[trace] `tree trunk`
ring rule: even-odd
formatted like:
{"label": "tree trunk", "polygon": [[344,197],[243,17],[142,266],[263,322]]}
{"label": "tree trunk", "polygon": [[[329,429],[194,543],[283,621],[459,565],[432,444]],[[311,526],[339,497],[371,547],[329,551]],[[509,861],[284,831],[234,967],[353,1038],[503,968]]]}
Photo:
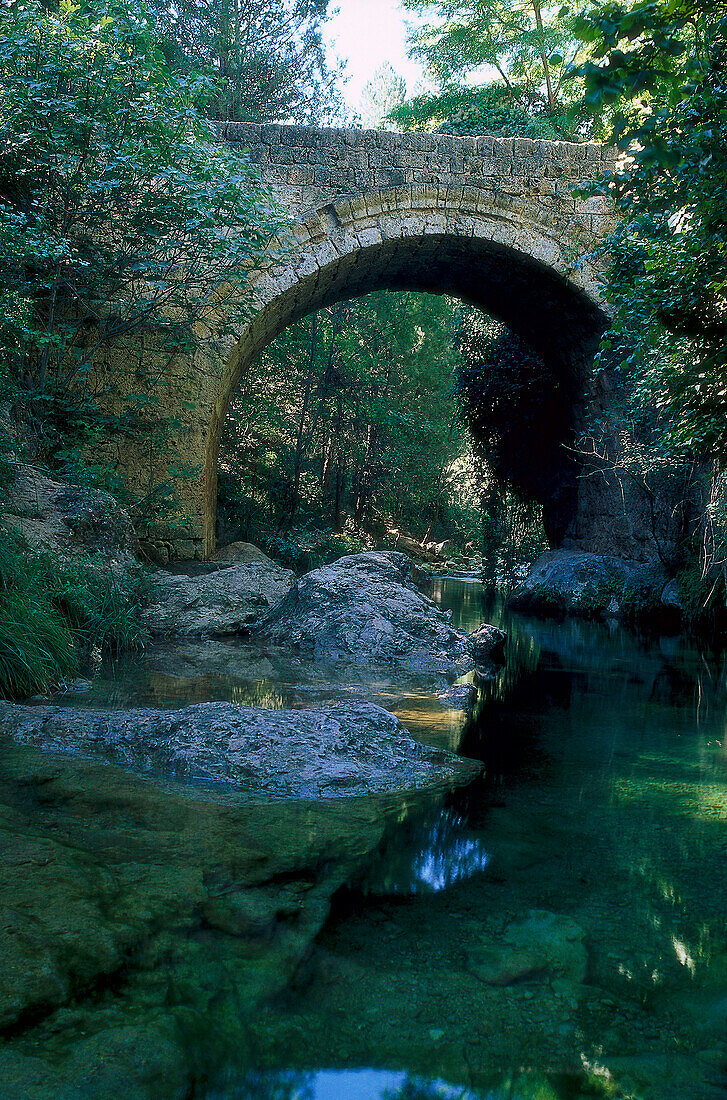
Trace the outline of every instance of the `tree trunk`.
{"label": "tree trunk", "polygon": [[541,47],[541,58],[543,66],[547,92],[548,106],[550,112],[555,111],[555,97],[553,92],[551,75],[542,20],[541,7],[540,0],[532,0],[532,5],[535,15],[536,25]]}

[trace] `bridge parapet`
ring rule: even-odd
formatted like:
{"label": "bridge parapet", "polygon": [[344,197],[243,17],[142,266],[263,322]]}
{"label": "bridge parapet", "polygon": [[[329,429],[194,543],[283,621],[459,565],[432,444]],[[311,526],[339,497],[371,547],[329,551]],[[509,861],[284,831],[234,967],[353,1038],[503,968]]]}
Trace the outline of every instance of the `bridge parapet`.
{"label": "bridge parapet", "polygon": [[266,182],[275,190],[292,215],[319,208],[337,197],[411,185],[474,188],[512,199],[539,199],[545,206],[550,203],[562,213],[565,204],[599,235],[600,219],[613,215],[609,200],[595,196],[583,198],[571,195],[574,188],[585,186],[613,164],[614,154],[612,147],[596,143],[574,143],[527,138],[461,137],[438,133],[394,133],[385,131],[287,126],[276,124],[226,123],[219,126],[220,139],[234,147],[248,150],[251,161],[259,167]]}

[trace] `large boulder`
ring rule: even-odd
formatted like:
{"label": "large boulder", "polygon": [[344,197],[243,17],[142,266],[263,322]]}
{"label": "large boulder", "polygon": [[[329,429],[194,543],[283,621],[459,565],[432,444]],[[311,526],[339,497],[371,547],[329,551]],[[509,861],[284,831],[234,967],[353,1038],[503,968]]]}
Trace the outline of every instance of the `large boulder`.
{"label": "large boulder", "polygon": [[574,614],[589,617],[605,616],[639,618],[660,607],[661,593],[666,581],[663,571],[652,563],[646,564],[588,552],[558,550],[546,552],[539,557],[526,577],[509,597],[508,604],[515,610],[540,614]]}
{"label": "large boulder", "polygon": [[13,475],[11,483],[4,496],[0,521],[5,528],[16,535],[28,549],[68,559],[91,556],[118,574],[135,569],[138,544],[129,515],[110,494],[99,490],[77,487],[54,479],[35,467],[11,459]]}
{"label": "large boulder", "polygon": [[152,594],[144,615],[145,624],[152,634],[163,636],[224,636],[248,632],[281,600],[290,592],[295,579],[293,573],[267,560],[252,560],[200,575],[191,576],[159,571],[152,576]]}
{"label": "large boulder", "polygon": [[298,651],[306,651],[321,656],[397,666],[420,672],[435,672],[454,678],[474,668],[467,635],[453,628],[449,619],[414,583],[411,563],[406,555],[396,552],[369,552],[346,556],[332,564],[308,573],[298,580],[285,600],[270,612],[257,635],[260,639]]}
{"label": "large boulder", "polygon": [[473,655],[478,664],[485,662],[496,664],[504,661],[507,636],[503,630],[487,623],[483,623],[469,635],[470,647]]}
{"label": "large boulder", "polygon": [[219,563],[236,564],[247,563],[253,561],[259,561],[272,565],[276,564],[263,551],[253,544],[242,541],[235,541],[217,549],[213,555],[212,560]]}
{"label": "large boulder", "polygon": [[36,745],[48,751],[96,756],[143,773],[190,782],[221,785],[276,797],[297,798],[352,796],[445,787],[473,780],[482,766],[441,749],[424,746],[413,740],[399,720],[387,711],[367,701],[308,710],[273,710],[213,702],[172,710],[140,709],[120,711],[0,704],[0,731],[22,744]]}

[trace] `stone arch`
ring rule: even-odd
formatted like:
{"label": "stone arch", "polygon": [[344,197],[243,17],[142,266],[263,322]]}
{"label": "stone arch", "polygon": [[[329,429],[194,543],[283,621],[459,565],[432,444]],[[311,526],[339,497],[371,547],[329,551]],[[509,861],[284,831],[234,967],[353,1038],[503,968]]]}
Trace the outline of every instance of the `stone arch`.
{"label": "stone arch", "polygon": [[287,326],[321,306],[378,290],[414,290],[452,294],[503,321],[554,366],[577,402],[582,394],[584,378],[608,318],[599,293],[599,267],[589,258],[599,238],[585,217],[576,214],[574,201],[563,197],[547,205],[541,196],[515,203],[506,195],[484,195],[474,188],[411,185],[340,198],[304,216],[292,226],[284,244],[288,256],[261,273],[254,286],[254,316],[229,352],[217,380],[204,447],[203,500],[194,511],[203,516],[204,555],[213,551],[220,434],[230,398],[252,361]]}

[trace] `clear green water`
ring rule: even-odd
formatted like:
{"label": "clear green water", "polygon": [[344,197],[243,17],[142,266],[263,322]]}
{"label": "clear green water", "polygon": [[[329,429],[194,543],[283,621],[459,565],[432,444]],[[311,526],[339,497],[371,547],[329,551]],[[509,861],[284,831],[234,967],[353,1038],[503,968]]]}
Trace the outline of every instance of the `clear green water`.
{"label": "clear green water", "polygon": [[[209,1100],[576,1100],[590,1096],[634,1097],[640,1100],[717,1100],[727,1097],[727,701],[722,661],[676,638],[641,642],[624,632],[584,623],[539,623],[509,620],[508,666],[482,693],[475,715],[466,727],[437,701],[435,682],[302,663],[233,645],[157,650],[102,675],[82,701],[169,704],[219,697],[276,706],[365,694],[400,714],[417,736],[442,745],[462,740],[460,751],[485,761],[485,778],[393,830],[365,873],[338,895],[330,918],[293,986],[248,1022],[238,1064],[219,1066],[216,1081],[194,1095]],[[434,581],[433,594],[465,629],[502,613],[484,606],[480,587],[464,581]]]}

